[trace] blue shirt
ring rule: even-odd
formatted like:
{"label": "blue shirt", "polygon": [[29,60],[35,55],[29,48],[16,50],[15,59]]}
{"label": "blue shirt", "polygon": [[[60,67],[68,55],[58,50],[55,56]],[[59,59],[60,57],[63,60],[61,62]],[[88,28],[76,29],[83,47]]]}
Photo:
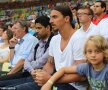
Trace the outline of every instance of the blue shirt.
{"label": "blue shirt", "polygon": [[91,64],[84,63],[82,64],[77,65],[77,73],[78,73],[83,76],[86,76],[90,85],[92,89],[93,90],[108,90],[108,65],[107,63],[103,69],[99,71],[95,71],[92,66]]}
{"label": "blue shirt", "polygon": [[10,61],[13,68],[15,65],[16,65],[19,60],[23,59],[23,60],[27,59],[29,55],[34,47],[38,42],[38,39],[30,34],[25,34],[27,35],[23,35],[25,36],[16,44],[15,49],[15,53],[13,59]]}
{"label": "blue shirt", "polygon": [[3,40],[1,36],[0,39],[0,43],[3,43]]}
{"label": "blue shirt", "polygon": [[31,29],[31,27],[28,32],[32,35],[35,35],[36,31]]}

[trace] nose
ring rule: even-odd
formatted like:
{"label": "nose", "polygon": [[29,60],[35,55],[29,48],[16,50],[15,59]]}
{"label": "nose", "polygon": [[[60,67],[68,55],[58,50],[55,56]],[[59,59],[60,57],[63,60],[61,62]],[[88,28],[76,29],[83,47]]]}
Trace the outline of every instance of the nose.
{"label": "nose", "polygon": [[11,32],[15,32],[15,29],[14,28],[10,29],[13,31]]}
{"label": "nose", "polygon": [[96,57],[96,53],[94,52],[93,51],[91,55],[94,59]]}
{"label": "nose", "polygon": [[50,23],[54,22],[53,21],[52,17],[51,19],[50,17]]}

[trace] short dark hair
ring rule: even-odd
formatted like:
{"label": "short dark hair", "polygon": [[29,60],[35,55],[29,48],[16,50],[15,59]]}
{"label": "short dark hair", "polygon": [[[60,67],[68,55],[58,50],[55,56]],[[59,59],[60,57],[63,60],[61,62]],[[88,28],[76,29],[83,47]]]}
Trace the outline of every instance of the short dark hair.
{"label": "short dark hair", "polygon": [[50,30],[52,30],[51,23],[50,22],[50,18],[46,16],[42,16],[38,17],[35,21],[35,25],[37,23],[39,23],[45,27],[47,27],[49,25],[50,26]]}
{"label": "short dark hair", "polygon": [[95,1],[101,3],[101,8],[105,8],[104,13],[106,10],[106,3],[103,1]]}
{"label": "short dark hair", "polygon": [[74,24],[72,24],[73,18],[73,17],[70,7],[67,5],[61,5],[54,7],[53,10],[57,10],[58,11],[65,17],[65,16],[69,16],[70,18],[70,22],[73,28],[75,28]]}
{"label": "short dark hair", "polygon": [[29,25],[27,21],[25,20],[16,20],[14,23],[14,24],[19,23],[22,29],[23,28],[25,27],[25,32],[28,33],[28,29]]}

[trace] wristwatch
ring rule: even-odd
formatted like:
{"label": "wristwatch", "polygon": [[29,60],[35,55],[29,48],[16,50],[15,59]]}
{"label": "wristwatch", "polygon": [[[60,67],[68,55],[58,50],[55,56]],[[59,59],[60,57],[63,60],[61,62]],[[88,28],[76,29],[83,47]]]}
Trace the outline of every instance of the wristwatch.
{"label": "wristwatch", "polygon": [[9,45],[9,49],[14,49],[16,47],[10,47]]}

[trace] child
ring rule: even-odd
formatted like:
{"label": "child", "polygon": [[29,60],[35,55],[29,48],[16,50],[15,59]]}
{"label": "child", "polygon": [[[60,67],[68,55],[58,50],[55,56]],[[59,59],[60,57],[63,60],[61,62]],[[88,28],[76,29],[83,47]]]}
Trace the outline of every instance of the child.
{"label": "child", "polygon": [[69,67],[65,67],[61,69],[52,76],[48,81],[41,89],[42,90],[51,90],[53,84],[65,74],[73,73],[77,73],[83,76],[87,77],[89,83],[92,89],[93,90],[107,90],[108,88],[108,63],[107,65],[108,59],[108,44],[106,40],[104,39],[105,38],[99,35],[95,35],[97,36],[93,36],[89,37],[87,41],[86,42],[84,49],[84,53],[87,59],[87,63],[85,63]]}

